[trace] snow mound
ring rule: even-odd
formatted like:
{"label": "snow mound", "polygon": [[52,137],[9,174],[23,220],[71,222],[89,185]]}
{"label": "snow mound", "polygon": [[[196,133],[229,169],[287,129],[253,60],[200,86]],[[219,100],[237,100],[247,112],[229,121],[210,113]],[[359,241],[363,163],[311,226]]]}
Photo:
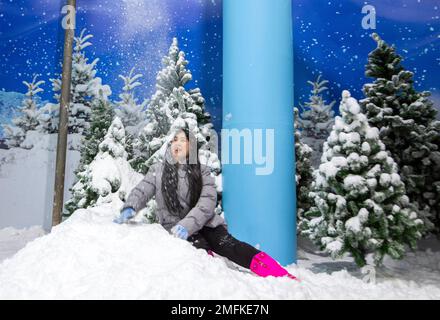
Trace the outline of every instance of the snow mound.
{"label": "snow mound", "polygon": [[45,232],[41,226],[32,226],[32,227],[20,229],[16,229],[11,227],[0,229],[0,262],[7,258],[11,257],[14,253],[18,251],[26,245],[26,243],[45,234]]}
{"label": "snow mound", "polygon": [[174,238],[158,224],[144,224],[118,225],[111,222],[117,214],[119,209],[109,203],[99,207],[78,210],[67,220],[53,229],[51,233],[31,242],[14,256],[0,264],[0,299],[196,299],[299,299],[356,299],[381,298],[405,299],[440,298],[440,287],[432,285],[420,286],[413,281],[407,281],[399,279],[388,279],[377,284],[367,283],[349,273],[346,269],[330,273],[314,273],[310,270],[294,265],[286,267],[290,272],[298,276],[303,281],[297,282],[287,278],[260,278],[248,272],[243,272],[233,268],[221,256],[211,257],[203,250],[194,248],[189,242]]}

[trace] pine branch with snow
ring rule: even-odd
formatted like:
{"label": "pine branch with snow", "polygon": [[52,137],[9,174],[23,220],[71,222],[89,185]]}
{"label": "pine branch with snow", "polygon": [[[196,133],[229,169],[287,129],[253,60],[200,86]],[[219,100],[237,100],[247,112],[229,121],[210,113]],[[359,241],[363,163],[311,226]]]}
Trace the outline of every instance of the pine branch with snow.
{"label": "pine branch with snow", "polygon": [[425,222],[434,231],[440,234],[440,140],[432,137],[440,136],[439,127],[436,123],[436,111],[432,102],[428,99],[430,92],[417,92],[414,87],[413,73],[406,70],[401,63],[403,59],[396,51],[394,47],[389,45],[376,34],[373,34],[373,38],[377,43],[377,48],[369,54],[366,75],[375,79],[373,83],[366,84],[363,89],[366,98],[360,101],[363,109],[371,125],[379,128],[382,141],[397,163],[409,197],[411,201],[417,204]]}
{"label": "pine branch with snow", "polygon": [[415,208],[405,194],[405,186],[398,173],[397,165],[387,152],[385,146],[379,138],[379,129],[370,126],[357,101],[351,97],[349,91],[344,91],[340,107],[341,117],[336,117],[332,132],[324,145],[322,162],[317,171],[310,195],[313,199],[314,204],[301,223],[300,230],[322,249],[331,254],[333,258],[341,257],[345,253],[351,253],[359,267],[366,264],[366,254],[373,253],[376,264],[380,264],[386,254],[398,260],[405,254],[405,244],[414,248],[423,231],[424,225],[422,220],[418,218]]}

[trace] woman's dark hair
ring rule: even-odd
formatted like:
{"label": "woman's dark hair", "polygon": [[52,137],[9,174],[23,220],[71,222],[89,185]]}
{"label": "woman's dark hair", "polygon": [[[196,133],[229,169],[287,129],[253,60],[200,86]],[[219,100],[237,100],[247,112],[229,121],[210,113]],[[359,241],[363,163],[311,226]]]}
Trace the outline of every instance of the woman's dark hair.
{"label": "woman's dark hair", "polygon": [[[188,141],[195,141],[190,144],[190,151],[187,155],[186,164],[180,164],[187,172],[190,196],[190,208],[193,208],[199,200],[202,188],[202,179],[199,159],[198,158],[198,147],[196,139],[190,139],[190,131],[187,125],[182,129]],[[180,216],[183,208],[179,200],[177,192],[178,188],[178,162],[174,163],[169,163],[167,157],[165,157],[164,168],[162,175],[162,184],[161,189],[164,196],[165,203],[167,208],[170,213],[175,213]],[[195,152],[195,163],[189,162],[189,157],[192,153],[191,151]],[[169,151],[171,143],[169,143],[167,152]],[[175,134],[179,132],[178,130]]]}

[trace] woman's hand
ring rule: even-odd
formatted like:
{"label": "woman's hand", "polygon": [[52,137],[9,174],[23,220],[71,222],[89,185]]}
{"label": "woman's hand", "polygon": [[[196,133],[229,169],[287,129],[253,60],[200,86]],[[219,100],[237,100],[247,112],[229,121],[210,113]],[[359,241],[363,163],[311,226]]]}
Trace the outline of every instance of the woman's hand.
{"label": "woman's hand", "polygon": [[176,237],[185,240],[187,240],[188,236],[188,232],[185,227],[184,227],[181,225],[175,225],[171,230],[172,234]]}
{"label": "woman's hand", "polygon": [[119,217],[114,219],[113,222],[120,224],[125,223],[130,219],[134,217],[135,214],[135,210],[132,208],[125,208],[121,213]]}

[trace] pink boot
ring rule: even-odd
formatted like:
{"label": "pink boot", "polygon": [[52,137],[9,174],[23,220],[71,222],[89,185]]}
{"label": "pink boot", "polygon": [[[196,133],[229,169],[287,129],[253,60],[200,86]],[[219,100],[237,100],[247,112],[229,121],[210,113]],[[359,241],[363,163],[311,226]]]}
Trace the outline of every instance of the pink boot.
{"label": "pink boot", "polygon": [[209,250],[207,251],[208,255],[209,255],[213,257],[214,257],[214,254],[212,250]]}
{"label": "pink boot", "polygon": [[299,280],[294,276],[292,275],[286,270],[277,262],[265,252],[260,252],[253,257],[250,267],[251,271],[252,271],[258,275],[264,277],[271,276],[278,277],[282,277],[286,276],[292,279]]}

